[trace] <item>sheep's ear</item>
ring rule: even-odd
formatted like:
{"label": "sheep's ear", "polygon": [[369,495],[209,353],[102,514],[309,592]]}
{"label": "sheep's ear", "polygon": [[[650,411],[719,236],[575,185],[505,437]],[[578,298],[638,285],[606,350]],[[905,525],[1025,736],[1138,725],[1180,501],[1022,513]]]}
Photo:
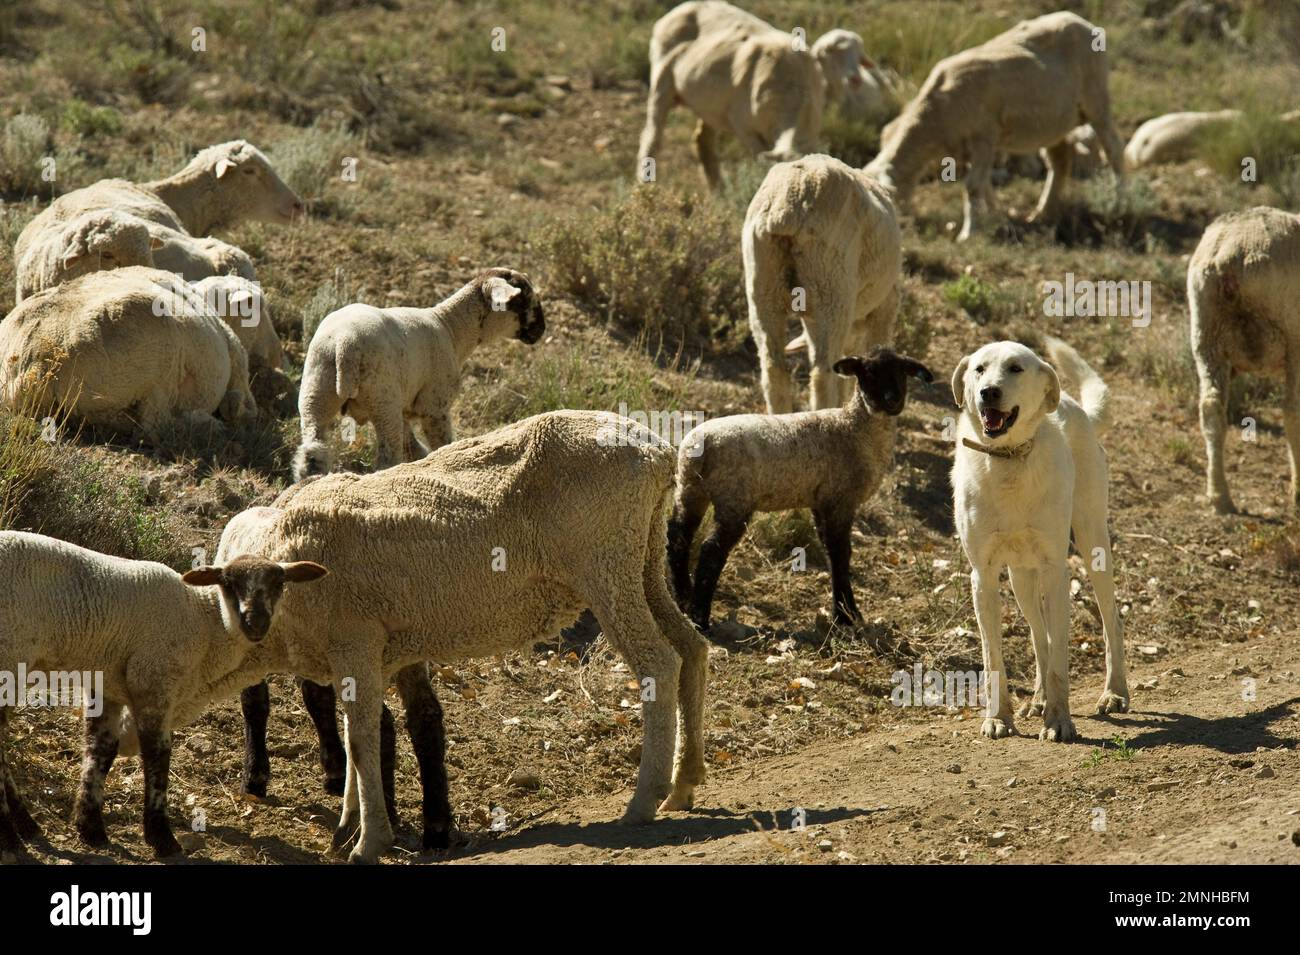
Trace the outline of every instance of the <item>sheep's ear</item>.
{"label": "sheep's ear", "polygon": [[860,58],[859,62],[861,66],[868,70],[874,71],[876,69],[876,65],[872,60],[865,56]]}
{"label": "sheep's ear", "polygon": [[796,354],[807,349],[808,345],[807,333],[803,333],[788,343],[784,348],[785,354]]}
{"label": "sheep's ear", "polygon": [[255,298],[254,294],[250,289],[244,288],[240,288],[227,295],[226,300],[229,305],[237,305],[245,301],[251,301]]}
{"label": "sheep's ear", "polygon": [[851,356],[840,359],[832,365],[832,370],[838,374],[847,377],[856,377],[863,369],[861,361],[856,357]]}
{"label": "sheep's ear", "polygon": [[226,173],[236,167],[236,163],[227,158],[222,158],[217,163],[215,169],[215,178],[220,179],[226,175]]}
{"label": "sheep's ear", "polygon": [[927,384],[932,383],[934,379],[932,374],[926,366],[915,360],[905,356],[899,356],[897,360],[899,366],[905,375],[915,377]]}
{"label": "sheep's ear", "polygon": [[959,363],[955,370],[951,381],[951,385],[954,402],[959,409],[965,406],[965,385],[964,381],[969,362],[969,356],[965,356]]}
{"label": "sheep's ear", "polygon": [[483,291],[490,306],[494,311],[503,311],[510,300],[521,294],[522,290],[504,279],[497,276],[491,276],[484,282]]}
{"label": "sheep's ear", "polygon": [[311,561],[297,561],[279,564],[285,574],[285,582],[303,582],[312,581],[325,576],[330,572],[323,566]]}
{"label": "sheep's ear", "polygon": [[1048,362],[1043,362],[1042,366],[1046,377],[1046,383],[1043,407],[1044,412],[1049,414],[1055,411],[1059,405],[1061,394],[1061,387],[1056,370]]}
{"label": "sheep's ear", "polygon": [[182,575],[182,582],[192,586],[207,586],[220,584],[222,577],[222,568],[209,565],[192,569]]}

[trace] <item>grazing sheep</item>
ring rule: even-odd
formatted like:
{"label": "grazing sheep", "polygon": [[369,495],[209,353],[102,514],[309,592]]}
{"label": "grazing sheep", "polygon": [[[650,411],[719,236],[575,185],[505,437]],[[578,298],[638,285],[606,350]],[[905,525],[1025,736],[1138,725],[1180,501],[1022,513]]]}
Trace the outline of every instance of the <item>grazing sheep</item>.
{"label": "grazing sheep", "polygon": [[149,440],[157,441],[164,426],[178,415],[208,423],[215,412],[228,423],[257,411],[249,389],[247,356],[231,328],[205,308],[191,286],[170,273],[139,267],[130,267],[85,276],[27,298],[0,323],[0,398],[8,408],[38,415],[72,414],[85,422],[129,433],[138,427]]}
{"label": "grazing sheep", "polygon": [[1135,132],[1124,150],[1124,157],[1127,168],[1131,170],[1147,166],[1181,162],[1194,158],[1198,147],[1210,137],[1241,120],[1244,115],[1241,110],[1229,109],[1212,112],[1180,112],[1164,115],[1144,122]]}
{"label": "grazing sheep", "polygon": [[1215,511],[1223,514],[1235,510],[1228,489],[1223,454],[1227,426],[1226,402],[1233,373],[1248,372],[1284,377],[1283,413],[1291,467],[1290,507],[1300,509],[1300,319],[1296,303],[1300,301],[1300,216],[1273,208],[1259,207],[1219,217],[1208,227],[1189,262],[1187,282],[1191,345],[1198,372],[1200,396],[1200,421],[1207,452],[1207,495]]}
{"label": "grazing sheep", "polygon": [[[758,346],[767,412],[774,414],[793,411],[791,380],[784,353],[808,346],[812,365],[811,408],[816,409],[840,406],[848,394],[832,374],[829,363],[839,356],[892,342],[901,265],[901,238],[894,208],[886,191],[862,173],[829,156],[815,155],[771,168],[750,203],[741,234],[751,332]],[[793,312],[802,320],[804,333],[784,348],[788,320]],[[802,290],[802,311],[794,312],[797,290]]]}
{"label": "grazing sheep", "polygon": [[668,113],[678,103],[684,104],[700,117],[692,145],[711,188],[721,187],[721,176],[716,151],[718,130],[731,132],[750,155],[773,161],[791,160],[815,150],[826,93],[826,82],[817,61],[809,51],[795,49],[794,37],[721,0],[682,3],[656,22],[650,44],[651,79],[646,122],[639,145],[638,169],[641,174],[658,151]]}
{"label": "grazing sheep", "polygon": [[[199,568],[182,575],[159,563],[121,559],[36,534],[8,531],[0,533],[0,671],[15,672],[21,662],[31,670],[91,671],[103,675],[103,709],[88,721],[82,783],[74,812],[78,833],[86,843],[97,845],[107,841],[102,815],[103,781],[116,755],[123,706],[130,707],[138,737],[144,775],[144,830],[146,842],[162,857],[181,851],[165,814],[172,732],[182,701],[191,708],[214,699],[209,687],[239,666],[244,655],[268,633],[286,583],[314,580],[327,573],[322,566],[307,561],[277,564],[259,557],[243,557],[226,565]],[[6,755],[5,708],[0,709],[0,850],[18,852],[21,837],[34,835],[38,829],[20,799]]]}
{"label": "grazing sheep", "polygon": [[84,214],[42,234],[16,263],[16,302],[20,303],[27,297],[42,290],[92,272],[130,266],[153,266],[153,254],[162,244],[151,238],[147,223],[133,216],[108,209]]}
{"label": "grazing sheep", "polygon": [[992,204],[991,172],[997,152],[1021,153],[1042,149],[1050,173],[1031,221],[1048,220],[1058,213],[1063,188],[1068,180],[1075,147],[1068,134],[1083,122],[1092,124],[1116,176],[1123,180],[1123,145],[1111,117],[1108,84],[1108,53],[1092,49],[1097,28],[1073,13],[1059,12],[1023,22],[985,43],[940,61],[932,70],[919,93],[883,131],[881,152],[864,170],[906,201],[923,174],[940,171],[940,163],[948,158],[965,167],[965,211],[959,240],[967,240]]}
{"label": "grazing sheep", "polygon": [[234,275],[250,281],[256,281],[256,273],[251,257],[240,248],[212,237],[196,237],[154,224],[150,230],[158,244],[154,253],[155,267],[176,273],[188,281],[197,282],[210,277]]}
{"label": "grazing sheep", "polygon": [[[281,180],[262,151],[241,139],[205,148],[181,171],[163,180],[140,184],[118,179],[103,180],[58,197],[23,229],[15,246],[15,262],[23,261],[30,247],[41,242],[48,231],[61,231],[61,224],[91,211],[116,210],[197,238],[250,220],[286,224],[301,218],[306,210],[302,200]],[[182,272],[163,256],[154,260],[162,268]]]}
{"label": "grazing sheep", "polygon": [[872,125],[882,124],[898,113],[900,104],[895,83],[866,54],[862,38],[854,32],[842,29],[834,29],[821,36],[814,44],[811,51],[818,63],[826,84],[826,103],[839,103],[845,115]]}
{"label": "grazing sheep", "polygon": [[702,745],[707,646],[675,606],[665,579],[665,527],[676,454],[662,439],[628,419],[604,412],[557,411],[528,418],[486,435],[443,446],[422,459],[368,475],[334,474],[299,486],[254,551],[277,562],[296,552],[331,567],[332,575],[305,600],[306,587],[286,594],[266,654],[248,658],[261,672],[287,671],[342,689],[349,772],[336,844],[345,844],[360,819],[360,836],[350,860],[372,863],[392,839],[381,790],[380,707],[388,674],[428,659],[454,662],[529,646],[571,621],[590,606],[608,638],[642,682],[644,736],[638,784],[624,821],[650,821],[661,799],[665,810],[689,808],[705,772]]}
{"label": "grazing sheep", "polygon": [[[848,624],[861,619],[851,590],[851,529],[859,506],[873,495],[891,465],[897,415],[904,409],[909,375],[931,383],[933,375],[919,362],[878,347],[867,357],[844,357],[833,365],[837,374],[856,377],[858,390],[846,407],[782,415],[738,415],[713,419],[694,428],[685,439],[678,456],[676,502],[669,528],[668,559],[677,598],[700,630],[707,630],[715,587],[730,551],[743,536],[752,514],[809,507],[831,564],[835,623]],[[701,546],[693,585],[689,568],[691,543],[710,504],[714,510],[714,528]]]}
{"label": "grazing sheep", "polygon": [[[428,308],[384,308],[354,303],[324,317],[308,348],[299,395],[302,441],[294,461],[294,480],[332,470],[333,458],[324,435],[343,414],[360,424],[373,422],[378,440],[376,467],[381,470],[455,440],[451,412],[465,360],[479,345],[511,336],[529,345],[538,341],[546,328],[542,308],[526,275],[509,269],[488,269],[436,307]],[[418,422],[424,441],[422,446],[411,428]]]}

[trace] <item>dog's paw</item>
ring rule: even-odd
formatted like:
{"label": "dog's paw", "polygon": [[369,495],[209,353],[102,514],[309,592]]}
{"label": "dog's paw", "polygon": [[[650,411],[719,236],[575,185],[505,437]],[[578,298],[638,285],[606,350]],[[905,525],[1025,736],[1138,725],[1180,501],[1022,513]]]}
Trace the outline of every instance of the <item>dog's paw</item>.
{"label": "dog's paw", "polygon": [[1075,739],[1077,735],[1074,725],[1068,712],[1062,711],[1058,713],[1049,713],[1044,716],[1044,726],[1039,735],[1039,740],[1057,742],[1066,742]]}
{"label": "dog's paw", "polygon": [[1097,702],[1097,707],[1096,711],[1098,715],[1104,715],[1112,713],[1128,713],[1129,703],[1128,697],[1108,690],[1102,693]]}
{"label": "dog's paw", "polygon": [[1004,738],[1015,734],[1015,727],[1011,719],[991,718],[985,718],[981,726],[981,735],[993,739]]}
{"label": "dog's paw", "polygon": [[1017,712],[1017,716],[1023,718],[1041,716],[1044,710],[1044,702],[1040,699],[1034,698],[1027,701],[1021,706]]}

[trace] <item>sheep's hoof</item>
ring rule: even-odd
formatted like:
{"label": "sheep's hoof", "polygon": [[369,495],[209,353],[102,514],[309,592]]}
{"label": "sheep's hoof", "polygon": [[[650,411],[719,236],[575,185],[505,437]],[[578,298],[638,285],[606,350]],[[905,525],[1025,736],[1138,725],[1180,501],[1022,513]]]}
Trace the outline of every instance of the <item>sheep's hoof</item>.
{"label": "sheep's hoof", "polygon": [[146,841],[153,849],[156,857],[160,859],[172,857],[183,854],[183,848],[170,831],[146,837]]}
{"label": "sheep's hoof", "polygon": [[345,776],[341,774],[339,775],[325,775],[323,778],[323,788],[327,794],[335,796],[343,796],[345,787]]}
{"label": "sheep's hoof", "polygon": [[331,851],[339,852],[350,845],[359,834],[359,825],[353,825],[349,823],[340,823],[339,827],[334,832],[331,843]]}
{"label": "sheep's hoof", "polygon": [[379,852],[363,852],[359,846],[351,851],[348,857],[348,864],[353,865],[373,865],[378,864]]}
{"label": "sheep's hoof", "polygon": [[1215,513],[1223,515],[1228,515],[1237,513],[1237,509],[1230,498],[1225,497],[1211,497],[1210,502],[1211,506]]}
{"label": "sheep's hoof", "polygon": [[642,825],[654,822],[656,815],[656,800],[651,800],[647,803],[639,804],[635,798],[619,821],[621,825]]}
{"label": "sheep's hoof", "polygon": [[99,818],[93,820],[87,819],[79,821],[76,827],[80,841],[85,845],[96,848],[106,846],[109,842],[103,820]]}
{"label": "sheep's hoof", "polygon": [[1096,711],[1098,715],[1104,715],[1112,713],[1128,713],[1129,703],[1127,696],[1106,689],[1099,698]]}
{"label": "sheep's hoof", "polygon": [[269,780],[267,776],[246,779],[241,787],[244,794],[260,800],[266,799],[268,790]]}
{"label": "sheep's hoof", "polygon": [[30,814],[25,805],[20,801],[11,801],[10,808],[13,816],[14,826],[18,835],[24,839],[30,839],[41,835],[41,829],[39,825]]}

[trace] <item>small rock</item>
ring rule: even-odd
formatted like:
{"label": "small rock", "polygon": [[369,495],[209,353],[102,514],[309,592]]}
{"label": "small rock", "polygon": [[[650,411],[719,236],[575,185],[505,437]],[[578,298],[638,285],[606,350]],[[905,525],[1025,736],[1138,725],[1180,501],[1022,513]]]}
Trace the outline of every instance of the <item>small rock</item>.
{"label": "small rock", "polygon": [[1112,798],[1117,795],[1117,791],[1115,787],[1106,787],[1097,794],[1101,798]]}
{"label": "small rock", "polygon": [[1169,790],[1177,786],[1179,781],[1173,780],[1159,780],[1149,783],[1146,788],[1148,792],[1157,792]]}
{"label": "small rock", "polygon": [[1276,775],[1275,771],[1269,766],[1264,766],[1255,774],[1255,778],[1264,779],[1274,778]]}
{"label": "small rock", "polygon": [[961,765],[958,763],[951,763],[945,766],[945,771],[950,773],[957,774],[961,773]]}
{"label": "small rock", "polygon": [[1013,788],[1019,785],[1019,781],[1018,777],[1014,776],[1006,780],[1005,786],[1008,788]]}
{"label": "small rock", "polygon": [[824,839],[816,842],[816,847],[823,852],[830,852],[833,848],[833,844],[829,839]]}
{"label": "small rock", "polygon": [[507,780],[507,785],[524,790],[536,790],[541,788],[542,782],[538,773],[530,768],[520,767],[513,770]]}
{"label": "small rock", "polygon": [[993,847],[1003,846],[1007,841],[1009,837],[1008,831],[1000,830],[989,835],[986,840],[988,846]]}
{"label": "small rock", "polygon": [[206,736],[202,734],[194,734],[189,736],[186,741],[186,745],[189,750],[200,756],[207,756],[213,754],[216,750],[215,744]]}
{"label": "small rock", "polygon": [[517,126],[521,121],[520,117],[509,113],[502,113],[497,116],[496,121],[498,126],[503,129],[508,129]]}

